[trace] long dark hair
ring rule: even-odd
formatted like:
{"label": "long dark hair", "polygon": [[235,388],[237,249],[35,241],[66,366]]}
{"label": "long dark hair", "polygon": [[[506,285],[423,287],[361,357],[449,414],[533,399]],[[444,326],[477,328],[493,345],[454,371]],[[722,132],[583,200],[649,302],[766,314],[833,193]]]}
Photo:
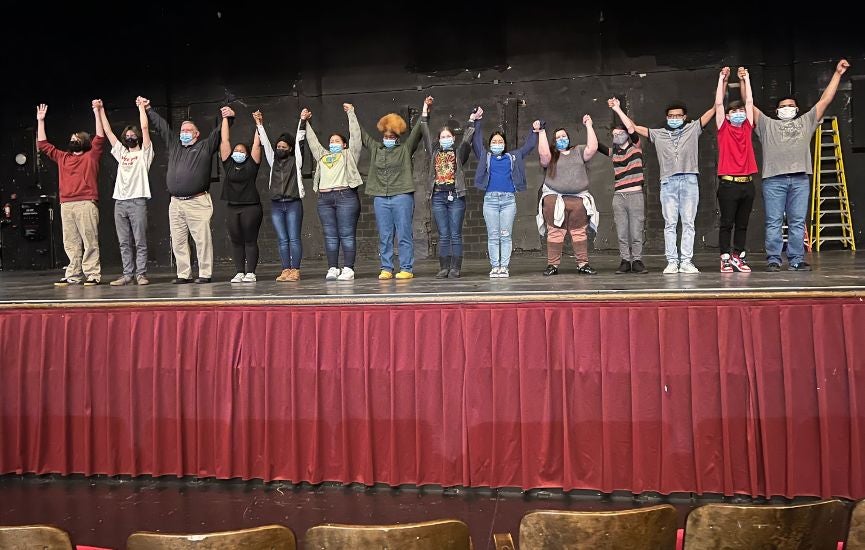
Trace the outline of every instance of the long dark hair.
{"label": "long dark hair", "polygon": [[488,147],[490,146],[491,142],[491,141],[495,136],[499,136],[503,139],[504,143],[504,151],[506,152],[508,149],[507,143],[507,139],[503,132],[501,131],[496,130],[491,133],[488,140]]}
{"label": "long dark hair", "polygon": [[[559,158],[561,153],[557,147],[551,147],[551,160],[547,168],[547,176],[551,179],[555,178],[557,162]],[[567,135],[570,142],[570,136],[568,131],[564,128],[557,128],[554,132],[553,136],[555,140],[556,134],[560,131],[564,131]],[[568,150],[572,149],[575,147],[571,142],[569,145]]]}

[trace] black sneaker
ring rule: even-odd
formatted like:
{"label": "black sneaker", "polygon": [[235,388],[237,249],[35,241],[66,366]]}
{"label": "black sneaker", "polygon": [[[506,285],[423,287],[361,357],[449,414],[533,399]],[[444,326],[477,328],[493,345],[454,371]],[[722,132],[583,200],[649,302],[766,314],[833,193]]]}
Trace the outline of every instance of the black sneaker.
{"label": "black sneaker", "polygon": [[172,284],[187,284],[192,282],[192,279],[188,278],[183,278],[177,277],[179,278],[175,278],[172,282]]}
{"label": "black sneaker", "polygon": [[84,286],[95,286],[100,284],[100,280],[99,279],[92,276],[90,276],[83,282]]}
{"label": "black sneaker", "polygon": [[585,265],[579,266],[577,270],[579,274],[592,275],[597,274],[597,271],[591,267],[587,262]]}
{"label": "black sneaker", "polygon": [[198,284],[204,284],[211,283],[212,279],[208,277],[197,277],[194,282]]}
{"label": "black sneaker", "polygon": [[635,260],[631,265],[631,273],[644,274],[648,273],[648,271],[641,260]]}
{"label": "black sneaker", "polygon": [[791,264],[787,267],[789,271],[811,271],[812,267],[806,261],[802,261],[797,264]]}
{"label": "black sneaker", "polygon": [[632,263],[622,258],[619,268],[615,272],[615,274],[623,274],[632,272]]}
{"label": "black sneaker", "polygon": [[558,267],[554,265],[548,265],[544,271],[543,270],[543,275],[546,276],[558,275]]}
{"label": "black sneaker", "polygon": [[781,268],[780,264],[772,262],[767,265],[767,266],[765,270],[767,272],[778,272],[782,269]]}

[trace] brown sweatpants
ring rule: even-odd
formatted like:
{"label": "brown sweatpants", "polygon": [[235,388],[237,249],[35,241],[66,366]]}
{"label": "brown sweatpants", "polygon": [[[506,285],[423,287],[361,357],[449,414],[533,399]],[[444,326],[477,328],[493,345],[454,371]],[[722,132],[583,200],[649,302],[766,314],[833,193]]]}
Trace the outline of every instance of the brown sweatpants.
{"label": "brown sweatpants", "polygon": [[551,194],[544,197],[542,207],[543,215],[547,230],[547,242],[548,264],[557,266],[560,264],[565,235],[567,233],[571,233],[572,245],[576,261],[578,266],[588,263],[588,247],[587,236],[588,216],[582,198],[574,196],[563,196],[565,207],[563,224],[559,227],[554,226],[554,212],[557,195]]}

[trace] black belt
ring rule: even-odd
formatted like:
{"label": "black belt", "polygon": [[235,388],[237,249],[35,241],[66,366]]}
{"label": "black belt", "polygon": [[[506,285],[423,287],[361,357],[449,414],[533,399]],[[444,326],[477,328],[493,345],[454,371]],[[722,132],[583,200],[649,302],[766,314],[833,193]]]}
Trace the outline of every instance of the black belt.
{"label": "black belt", "polygon": [[189,196],[176,196],[172,197],[175,198],[179,200],[187,200],[199,197],[204,195],[207,194],[207,191],[204,191],[197,194]]}

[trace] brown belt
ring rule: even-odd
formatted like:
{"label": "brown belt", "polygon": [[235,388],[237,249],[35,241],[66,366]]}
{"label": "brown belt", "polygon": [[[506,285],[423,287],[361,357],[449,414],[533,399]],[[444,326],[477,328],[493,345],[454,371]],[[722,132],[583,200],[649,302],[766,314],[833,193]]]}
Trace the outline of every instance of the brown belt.
{"label": "brown belt", "polygon": [[752,182],[752,176],[730,176],[724,175],[719,178],[726,181],[736,182],[739,183]]}

